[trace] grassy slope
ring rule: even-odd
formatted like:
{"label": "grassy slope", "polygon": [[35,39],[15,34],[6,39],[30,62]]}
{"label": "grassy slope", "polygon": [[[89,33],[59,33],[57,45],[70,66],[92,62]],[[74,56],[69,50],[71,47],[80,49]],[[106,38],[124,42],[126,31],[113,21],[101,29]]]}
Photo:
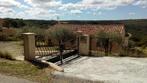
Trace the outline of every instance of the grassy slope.
{"label": "grassy slope", "polygon": [[49,83],[49,81],[50,81],[48,76],[52,69],[48,68],[42,69],[37,66],[35,66],[32,64],[28,62],[22,61],[13,61],[2,59],[0,57],[0,73],[2,74],[14,76],[21,78],[23,78],[34,81],[41,83]]}

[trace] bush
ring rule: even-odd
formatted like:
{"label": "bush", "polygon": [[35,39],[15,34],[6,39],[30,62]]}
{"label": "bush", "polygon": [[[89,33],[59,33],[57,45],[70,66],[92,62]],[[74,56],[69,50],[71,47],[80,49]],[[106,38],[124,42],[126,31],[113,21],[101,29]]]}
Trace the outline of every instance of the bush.
{"label": "bush", "polygon": [[2,34],[0,36],[0,41],[6,41],[8,37],[6,35]]}
{"label": "bush", "polygon": [[0,35],[0,41],[16,41],[20,40],[18,36],[15,35],[11,36],[6,35],[2,34],[4,35]]}
{"label": "bush", "polygon": [[0,58],[3,58],[11,60],[15,60],[10,53],[6,52],[4,52],[0,51]]}
{"label": "bush", "polygon": [[147,56],[143,51],[142,49],[135,47],[134,48],[130,48],[126,50],[123,50],[119,55],[119,56],[124,57],[128,56],[129,57],[147,57]]}

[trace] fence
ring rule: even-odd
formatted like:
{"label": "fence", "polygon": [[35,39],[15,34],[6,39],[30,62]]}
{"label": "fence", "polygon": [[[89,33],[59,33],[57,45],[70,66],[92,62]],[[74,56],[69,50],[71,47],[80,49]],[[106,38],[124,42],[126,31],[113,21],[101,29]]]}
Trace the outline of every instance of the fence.
{"label": "fence", "polygon": [[62,65],[64,59],[69,58],[70,56],[74,56],[73,55],[78,53],[79,51],[78,52],[79,48],[79,47],[78,43],[79,44],[77,39],[73,39],[59,44],[56,40],[56,42],[49,39],[45,36],[40,35],[36,35],[33,33],[26,33],[22,34],[24,35],[24,51],[25,59],[27,60],[31,60],[38,59],[43,57],[44,58],[45,56],[45,59],[52,62],[56,61],[60,61]]}
{"label": "fence", "polygon": [[105,46],[103,45],[104,43],[104,40],[102,45],[102,42],[97,41],[97,38],[93,36],[86,35],[82,35],[84,36],[81,36],[80,40],[80,44],[79,49],[80,47],[80,53],[81,55],[96,56],[105,56],[106,51],[111,52],[115,54],[118,54],[121,50],[121,46],[116,43],[117,42],[113,42],[109,43],[111,42],[105,43]]}
{"label": "fence", "polygon": [[60,45],[55,44],[57,45],[53,45],[53,42],[52,44],[51,40],[48,39],[44,36],[40,35],[36,35],[35,38],[35,47],[36,47],[35,51],[36,49],[35,54],[37,56],[46,56],[55,54],[59,53],[59,49],[58,51],[59,47],[58,46]]}
{"label": "fence", "polygon": [[[35,59],[36,56],[40,57],[49,56],[48,60],[49,59],[56,57],[56,60],[61,60],[66,58],[72,55],[76,54],[92,56],[92,55],[97,56],[101,56],[105,55],[105,49],[102,47],[100,46],[102,45],[95,40],[97,39],[88,35],[83,35],[75,39],[70,40],[65,42],[61,44],[60,44],[57,42],[53,41],[49,39],[44,36],[36,35],[35,37],[35,34],[31,33],[25,33],[24,36],[24,45],[25,53],[24,51],[26,61],[27,60],[31,60]],[[121,51],[121,49],[118,44],[113,43],[112,50],[112,52],[116,52],[117,51],[118,53],[120,49]],[[53,60],[54,59],[50,60],[53,61]],[[73,54],[70,54],[71,53]],[[70,55],[67,55],[68,54]]]}

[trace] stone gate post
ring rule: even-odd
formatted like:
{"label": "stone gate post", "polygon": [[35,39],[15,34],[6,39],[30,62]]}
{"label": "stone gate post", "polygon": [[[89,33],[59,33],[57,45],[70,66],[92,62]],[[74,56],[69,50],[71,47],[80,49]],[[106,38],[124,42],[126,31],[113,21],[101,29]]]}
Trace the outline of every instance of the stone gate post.
{"label": "stone gate post", "polygon": [[33,60],[35,57],[35,33],[23,33],[24,41],[24,59],[27,60]]}
{"label": "stone gate post", "polygon": [[79,49],[80,54],[83,55],[90,55],[90,44],[91,46],[90,41],[90,35],[82,35],[84,36],[80,36]]}

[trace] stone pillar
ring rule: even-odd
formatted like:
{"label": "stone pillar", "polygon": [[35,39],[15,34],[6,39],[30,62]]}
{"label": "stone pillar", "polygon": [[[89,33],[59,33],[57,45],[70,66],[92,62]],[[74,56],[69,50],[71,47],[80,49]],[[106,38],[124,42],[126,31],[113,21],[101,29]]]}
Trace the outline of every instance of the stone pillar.
{"label": "stone pillar", "polygon": [[24,56],[25,60],[33,60],[35,57],[35,34],[33,33],[23,33],[24,41]]}
{"label": "stone pillar", "polygon": [[82,35],[80,38],[79,47],[79,53],[82,55],[90,55],[90,35],[83,35],[84,39],[82,39]]}

